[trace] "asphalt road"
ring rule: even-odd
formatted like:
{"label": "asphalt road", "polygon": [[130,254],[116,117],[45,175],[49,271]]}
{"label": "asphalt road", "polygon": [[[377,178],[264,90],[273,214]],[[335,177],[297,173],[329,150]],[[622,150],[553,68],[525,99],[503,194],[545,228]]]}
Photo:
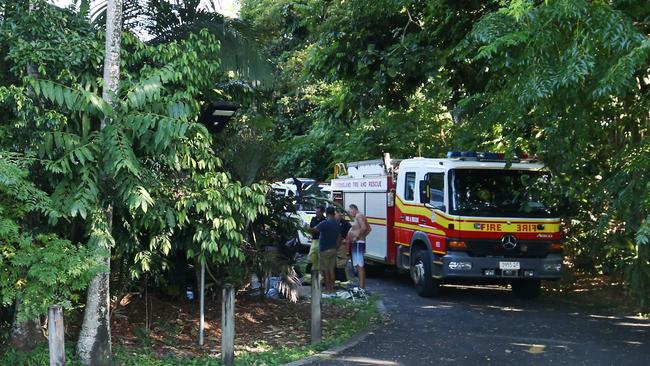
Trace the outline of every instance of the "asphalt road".
{"label": "asphalt road", "polygon": [[320,365],[381,365],[386,366],[409,365],[605,365],[650,365],[650,322],[633,317],[614,317],[566,305],[550,297],[542,297],[536,300],[517,299],[509,290],[485,287],[462,288],[447,286],[438,298],[422,298],[416,295],[407,277],[395,274],[389,274],[380,279],[369,279],[368,290],[381,296],[390,318],[390,322],[355,346],[330,359],[315,364]]}

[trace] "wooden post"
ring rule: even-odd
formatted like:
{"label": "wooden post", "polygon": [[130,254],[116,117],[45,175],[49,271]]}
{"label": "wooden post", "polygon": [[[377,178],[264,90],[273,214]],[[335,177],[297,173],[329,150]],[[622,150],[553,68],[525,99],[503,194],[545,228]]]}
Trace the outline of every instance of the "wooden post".
{"label": "wooden post", "polygon": [[221,344],[222,360],[222,364],[229,366],[233,364],[234,360],[234,346],[235,324],[235,295],[233,286],[230,284],[226,284],[223,289],[222,294],[222,317],[221,322],[222,340]]}
{"label": "wooden post", "polygon": [[320,271],[313,271],[311,279],[311,343],[316,344],[321,342],[321,288]]}
{"label": "wooden post", "polygon": [[48,338],[49,350],[50,366],[65,366],[65,354],[64,331],[63,311],[61,305],[54,305],[49,307],[48,312]]}
{"label": "wooden post", "polygon": [[200,285],[200,315],[199,330],[198,343],[200,346],[204,346],[204,328],[205,330],[204,322],[204,314],[205,282],[205,262],[201,262]]}

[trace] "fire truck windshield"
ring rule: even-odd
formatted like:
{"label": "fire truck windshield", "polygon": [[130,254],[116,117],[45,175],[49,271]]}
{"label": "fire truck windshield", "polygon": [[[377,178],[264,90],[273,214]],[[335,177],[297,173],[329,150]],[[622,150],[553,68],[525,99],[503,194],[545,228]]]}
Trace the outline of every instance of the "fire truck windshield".
{"label": "fire truck windshield", "polygon": [[457,215],[492,217],[509,217],[548,218],[555,217],[554,211],[543,202],[544,193],[550,190],[550,178],[547,172],[515,170],[479,169],[451,169],[450,174],[450,213]]}

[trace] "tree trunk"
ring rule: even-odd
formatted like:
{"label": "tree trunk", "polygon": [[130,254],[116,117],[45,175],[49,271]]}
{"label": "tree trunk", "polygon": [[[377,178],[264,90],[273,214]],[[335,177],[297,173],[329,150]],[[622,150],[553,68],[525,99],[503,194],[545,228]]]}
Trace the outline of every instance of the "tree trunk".
{"label": "tree trunk", "polygon": [[12,348],[24,351],[30,351],[36,347],[43,339],[39,319],[34,319],[19,323],[17,314],[18,314],[21,303],[20,296],[16,301],[10,344]]}
{"label": "tree trunk", "polygon": [[[83,365],[111,365],[110,301],[110,290],[109,286],[110,270],[110,245],[105,249],[100,245],[96,249],[103,252],[102,262],[107,267],[107,272],[97,274],[88,288],[86,305],[82,327],[77,345],[77,353]],[[104,84],[102,97],[108,104],[113,105],[113,99],[117,94],[119,86],[120,58],[122,18],[122,0],[108,0],[107,7],[106,36],[103,80]],[[113,212],[112,203],[107,202],[103,204],[102,209],[108,232],[112,232],[112,218]],[[101,129],[105,128],[110,121],[105,117],[101,123]]]}
{"label": "tree trunk", "polygon": [[[91,365],[95,366],[106,365],[111,365],[111,353],[110,312],[109,272],[103,272],[95,276],[88,289],[83,322],[77,345],[77,354],[84,365]],[[102,260],[103,264],[110,268],[110,256],[105,256]]]}

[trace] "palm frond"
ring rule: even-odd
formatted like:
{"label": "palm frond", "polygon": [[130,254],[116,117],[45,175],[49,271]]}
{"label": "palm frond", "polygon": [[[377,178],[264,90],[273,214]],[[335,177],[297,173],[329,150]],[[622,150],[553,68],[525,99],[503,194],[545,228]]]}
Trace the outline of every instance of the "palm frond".
{"label": "palm frond", "polygon": [[[245,80],[255,88],[270,89],[274,84],[274,70],[271,62],[261,53],[261,47],[257,44],[255,31],[249,23],[241,20],[228,18],[218,13],[201,8],[199,0],[174,1],[162,0],[124,0],[123,21],[124,29],[140,36],[145,39],[151,38],[148,42],[156,44],[184,39],[193,33],[198,33],[205,28],[219,39],[221,46],[220,57],[222,70],[232,78]],[[92,4],[90,13],[93,24],[100,28],[104,26],[106,14],[106,0],[94,0]]]}
{"label": "palm frond", "polygon": [[210,14],[201,19],[191,23],[181,24],[169,28],[151,41],[153,44],[183,39],[194,33],[198,33],[205,28],[219,39],[221,46],[220,58],[223,71],[235,78],[249,80],[253,87],[266,89],[271,87],[274,82],[274,72],[272,64],[263,54],[260,47],[256,42],[252,34],[251,24],[240,20],[230,19],[218,14]]}
{"label": "palm frond", "polygon": [[[125,30],[130,31],[137,34],[143,27],[146,15],[147,0],[124,0],[123,5],[123,26]],[[106,22],[107,0],[93,0],[90,9],[90,18],[93,25],[99,28],[104,29]]]}
{"label": "palm frond", "polygon": [[297,302],[299,294],[299,289],[302,284],[301,280],[294,268],[292,266],[288,269],[288,273],[282,276],[279,284],[278,285],[278,291],[282,296],[286,298],[292,302]]}

